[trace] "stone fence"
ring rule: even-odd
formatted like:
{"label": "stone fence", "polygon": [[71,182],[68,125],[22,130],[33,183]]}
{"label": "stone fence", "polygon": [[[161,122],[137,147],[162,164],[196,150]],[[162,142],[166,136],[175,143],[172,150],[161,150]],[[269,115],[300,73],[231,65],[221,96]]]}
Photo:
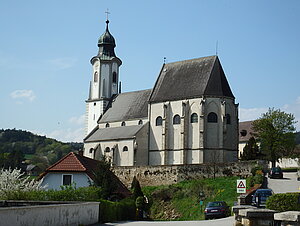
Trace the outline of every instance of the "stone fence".
{"label": "stone fence", "polygon": [[130,186],[131,183],[134,176],[138,179],[142,187],[143,186],[168,185],[180,182],[186,180],[198,179],[225,176],[238,176],[245,177],[250,175],[252,169],[256,162],[254,161],[249,161],[245,162],[221,163],[213,163],[186,165],[177,165],[155,166],[134,166],[114,167],[113,171],[118,177],[126,186]]}
{"label": "stone fence", "polygon": [[1,201],[0,210],[0,226],[9,226],[7,225],[22,226],[36,225],[43,226],[51,226],[84,225],[88,225],[97,223],[99,219],[99,202],[84,202],[86,203],[78,202],[67,203],[49,202],[39,202],[17,201]]}
{"label": "stone fence", "polygon": [[232,209],[234,213],[235,217],[235,221],[234,225],[237,226],[299,226],[300,224],[300,212],[298,211],[293,211],[281,212],[279,213],[273,210],[267,209],[262,209],[251,206],[242,205],[240,206],[234,206]]}

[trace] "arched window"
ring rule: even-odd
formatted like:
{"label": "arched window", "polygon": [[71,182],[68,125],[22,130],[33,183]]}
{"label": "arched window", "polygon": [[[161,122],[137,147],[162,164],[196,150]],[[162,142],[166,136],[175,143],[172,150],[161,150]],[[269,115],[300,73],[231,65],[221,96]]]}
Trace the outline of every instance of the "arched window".
{"label": "arched window", "polygon": [[117,83],[117,73],[115,72],[113,72],[113,76],[112,81],[113,83]]}
{"label": "arched window", "polygon": [[230,114],[227,114],[225,115],[226,119],[226,124],[231,124],[231,118]]}
{"label": "arched window", "polygon": [[124,152],[128,151],[128,147],[126,146],[123,147],[123,152]]}
{"label": "arched window", "polygon": [[110,152],[110,148],[108,147],[106,147],[105,150],[105,152]]}
{"label": "arched window", "polygon": [[216,113],[212,112],[211,111],[208,115],[207,120],[209,123],[217,123],[218,121],[218,117]]}
{"label": "arched window", "polygon": [[89,151],[89,153],[93,153],[93,148],[90,148]]}
{"label": "arched window", "polygon": [[175,115],[173,118],[173,124],[180,124],[180,122],[181,120],[179,115]]}
{"label": "arched window", "polygon": [[124,120],[121,124],[121,126],[125,126],[126,124]]}
{"label": "arched window", "polygon": [[197,123],[198,121],[198,117],[197,113],[193,113],[191,116],[191,123]]}
{"label": "arched window", "polygon": [[105,126],[106,128],[110,127],[110,124],[108,123],[107,122]]}
{"label": "arched window", "polygon": [[96,72],[98,71],[94,72],[94,82],[98,82],[98,72]]}
{"label": "arched window", "polygon": [[162,117],[160,116],[159,115],[156,119],[156,126],[161,126],[162,124]]}
{"label": "arched window", "polygon": [[143,121],[141,120],[139,120],[138,125],[142,125],[143,123]]}

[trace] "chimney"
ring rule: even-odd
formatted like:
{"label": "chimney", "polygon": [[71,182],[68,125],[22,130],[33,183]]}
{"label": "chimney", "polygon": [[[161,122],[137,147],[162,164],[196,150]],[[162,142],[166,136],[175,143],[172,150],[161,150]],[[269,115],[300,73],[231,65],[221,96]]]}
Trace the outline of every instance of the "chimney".
{"label": "chimney", "polygon": [[83,150],[80,149],[78,152],[78,155],[83,156]]}

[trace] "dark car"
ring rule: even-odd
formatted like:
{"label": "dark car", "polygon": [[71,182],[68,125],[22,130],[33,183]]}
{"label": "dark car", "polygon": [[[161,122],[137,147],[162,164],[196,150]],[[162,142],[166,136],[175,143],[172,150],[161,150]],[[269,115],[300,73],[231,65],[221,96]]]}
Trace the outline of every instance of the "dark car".
{"label": "dark car", "polygon": [[206,207],[205,210],[205,218],[206,220],[212,218],[217,218],[230,216],[230,208],[227,204],[226,202],[222,201],[216,201],[214,202],[209,202]]}
{"label": "dark car", "polygon": [[282,179],[283,177],[283,173],[281,168],[279,167],[275,167],[271,168],[271,169],[268,176],[270,177],[268,178],[278,178]]}
{"label": "dark car", "polygon": [[252,205],[259,207],[264,207],[266,206],[266,202],[269,196],[273,195],[273,193],[272,189],[257,189],[252,198]]}

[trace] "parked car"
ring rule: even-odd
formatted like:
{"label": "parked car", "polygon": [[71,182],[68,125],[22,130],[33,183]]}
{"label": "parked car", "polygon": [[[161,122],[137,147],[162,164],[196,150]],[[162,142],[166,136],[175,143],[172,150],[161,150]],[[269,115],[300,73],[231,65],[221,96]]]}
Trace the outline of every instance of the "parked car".
{"label": "parked car", "polygon": [[257,189],[253,196],[252,197],[252,205],[259,207],[264,207],[266,206],[266,202],[269,196],[273,195],[273,193],[272,189]]}
{"label": "parked car", "polygon": [[211,218],[215,218],[226,217],[231,215],[230,211],[230,207],[228,206],[226,202],[222,201],[216,201],[212,202],[209,202],[206,207],[204,213],[205,211],[205,218],[206,220]]}
{"label": "parked car", "polygon": [[283,177],[283,173],[281,168],[279,167],[275,167],[271,168],[271,169],[268,176],[270,177],[268,178],[278,178],[282,179]]}

